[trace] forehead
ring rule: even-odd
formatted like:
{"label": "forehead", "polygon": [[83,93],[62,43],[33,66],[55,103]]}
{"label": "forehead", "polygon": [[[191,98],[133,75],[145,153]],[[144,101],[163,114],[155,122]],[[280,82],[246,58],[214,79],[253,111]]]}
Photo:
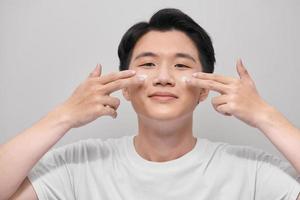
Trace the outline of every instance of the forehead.
{"label": "forehead", "polygon": [[141,37],[136,44],[134,48],[132,56],[133,58],[138,54],[142,53],[143,52],[152,52],[159,55],[160,56],[171,56],[176,54],[177,53],[184,53],[188,54],[192,56],[199,62],[198,51],[193,41],[183,32],[176,30],[172,30],[168,31],[150,31]]}

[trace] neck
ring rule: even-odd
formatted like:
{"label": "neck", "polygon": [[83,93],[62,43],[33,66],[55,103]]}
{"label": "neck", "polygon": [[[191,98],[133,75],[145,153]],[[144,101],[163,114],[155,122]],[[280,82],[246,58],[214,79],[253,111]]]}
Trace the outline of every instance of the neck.
{"label": "neck", "polygon": [[175,120],[157,120],[146,118],[142,116],[138,116],[139,133],[134,139],[134,143],[137,153],[146,160],[158,162],[162,162],[176,159],[182,156],[187,153],[193,149],[196,143],[196,138],[193,137],[192,130],[192,126],[193,116],[189,115]]}

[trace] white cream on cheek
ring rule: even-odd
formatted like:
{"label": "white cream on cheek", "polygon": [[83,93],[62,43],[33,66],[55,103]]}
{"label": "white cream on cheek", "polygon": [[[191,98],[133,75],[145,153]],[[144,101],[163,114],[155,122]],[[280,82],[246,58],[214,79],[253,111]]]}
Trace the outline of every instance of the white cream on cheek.
{"label": "white cream on cheek", "polygon": [[[149,78],[148,75],[140,72],[139,71],[136,75],[137,79],[140,79],[138,80],[144,81],[148,79]],[[187,80],[190,80],[191,78],[191,77],[184,75],[182,76],[180,76],[176,78],[177,80],[177,82],[181,82],[185,84],[186,84]]]}
{"label": "white cream on cheek", "polygon": [[144,74],[137,74],[137,78],[140,80],[146,80],[148,77],[148,75]]}
{"label": "white cream on cheek", "polygon": [[182,76],[180,79],[182,83],[183,82],[185,85],[187,81],[191,79],[191,78],[186,76]]}

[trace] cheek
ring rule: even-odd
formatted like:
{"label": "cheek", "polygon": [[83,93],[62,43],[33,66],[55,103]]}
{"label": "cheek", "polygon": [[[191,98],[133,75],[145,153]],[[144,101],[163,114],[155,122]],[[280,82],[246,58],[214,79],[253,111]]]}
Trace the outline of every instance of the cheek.
{"label": "cheek", "polygon": [[190,79],[192,78],[191,74],[187,74],[189,75],[182,75],[177,78],[177,84],[184,97],[188,99],[188,101],[193,101],[198,102],[198,100],[200,96],[201,88],[191,87],[186,84],[186,80]]}
{"label": "cheek", "polygon": [[146,88],[149,77],[149,75],[148,74],[143,72],[140,70],[136,70],[136,73],[135,78],[141,80],[143,80],[143,83],[136,86],[132,86],[128,87],[128,91],[132,97],[133,98],[138,95],[135,94],[139,94],[137,93],[141,92],[145,91],[145,87]]}
{"label": "cheek", "polygon": [[144,80],[145,83],[149,77],[149,73],[148,75],[147,71],[143,70],[136,70],[136,77],[141,80]]}

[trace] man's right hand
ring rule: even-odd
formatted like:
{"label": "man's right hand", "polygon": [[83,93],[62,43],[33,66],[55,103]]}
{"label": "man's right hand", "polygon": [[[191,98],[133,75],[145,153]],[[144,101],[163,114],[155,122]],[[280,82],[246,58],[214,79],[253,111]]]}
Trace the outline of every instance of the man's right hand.
{"label": "man's right hand", "polygon": [[86,80],[78,86],[71,96],[63,104],[59,106],[59,110],[66,119],[71,129],[72,128],[79,127],[89,123],[101,116],[107,115],[116,118],[117,114],[116,111],[120,104],[120,100],[118,98],[110,96],[111,93],[134,84],[136,85],[144,83],[143,81],[135,77],[135,71],[131,70],[127,70],[119,72],[114,72],[107,75],[101,75],[101,67],[98,63],[96,67],[90,74]]}
{"label": "man's right hand", "polygon": [[134,71],[128,70],[119,72],[115,72],[107,75],[101,75],[101,68],[99,64],[84,82],[80,84],[69,98],[63,103],[57,106],[54,110],[50,112],[31,127],[27,129],[6,143],[0,146],[0,199],[7,199],[11,196],[11,199],[29,199],[31,200],[38,199],[27,177],[28,174],[32,168],[49,149],[60,140],[69,129],[76,127],[82,126],[96,119],[101,116],[108,115],[114,117],[118,116],[116,111],[119,106],[120,102],[119,98],[111,97],[110,94],[125,87],[142,84],[144,81],[136,77]]}

